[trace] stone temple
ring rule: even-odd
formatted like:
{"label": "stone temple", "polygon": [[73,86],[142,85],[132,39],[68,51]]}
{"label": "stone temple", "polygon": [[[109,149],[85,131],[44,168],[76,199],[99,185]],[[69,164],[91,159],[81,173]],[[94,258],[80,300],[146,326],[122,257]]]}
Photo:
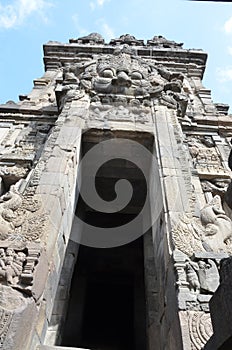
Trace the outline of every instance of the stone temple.
{"label": "stone temple", "polygon": [[122,350],[201,350],[232,349],[232,189],[231,179],[232,159],[231,147],[232,119],[225,104],[213,103],[210,90],[203,86],[202,81],[208,55],[201,50],[185,49],[182,44],[157,36],[145,42],[127,34],[106,43],[100,34],[93,33],[88,36],[70,40],[68,44],[51,41],[44,45],[45,74],[34,82],[34,87],[28,95],[19,95],[19,104],[10,101],[0,107],[0,350],[53,350],[57,349]]}

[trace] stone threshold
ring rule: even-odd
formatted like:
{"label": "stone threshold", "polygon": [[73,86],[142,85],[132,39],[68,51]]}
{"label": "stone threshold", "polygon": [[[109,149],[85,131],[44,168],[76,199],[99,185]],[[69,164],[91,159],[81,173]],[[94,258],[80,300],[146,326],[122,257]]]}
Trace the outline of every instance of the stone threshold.
{"label": "stone threshold", "polygon": [[90,350],[92,349],[80,348],[73,347],[53,346],[45,345],[41,345],[38,350]]}

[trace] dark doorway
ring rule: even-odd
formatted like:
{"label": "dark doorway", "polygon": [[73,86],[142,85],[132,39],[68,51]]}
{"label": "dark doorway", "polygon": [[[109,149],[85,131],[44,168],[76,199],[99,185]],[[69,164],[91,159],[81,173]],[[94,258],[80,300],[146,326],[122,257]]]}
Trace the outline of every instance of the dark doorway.
{"label": "dark doorway", "polygon": [[232,348],[232,337],[231,337],[227,339],[217,350],[231,350]]}
{"label": "dark doorway", "polygon": [[106,249],[81,246],[73,276],[68,310],[62,338],[62,346],[69,346],[87,348],[95,350],[146,350],[146,344],[144,278],[143,267],[143,238],[140,238],[129,244],[115,248]]}
{"label": "dark doorway", "polygon": [[[95,350],[146,350],[146,315],[144,269],[143,236],[132,242],[115,248],[93,248],[85,246],[80,246],[77,260],[73,274],[66,320],[63,328],[61,345],[84,348]],[[115,186],[118,180],[127,179],[133,187],[133,193],[131,199],[125,208],[117,212],[105,213],[95,210],[79,196],[76,211],[76,216],[80,217],[83,221],[95,227],[107,228],[121,226],[129,222],[139,214],[143,207],[147,196],[147,182],[143,171],[130,161],[119,158],[114,158],[100,166],[94,179],[97,193],[105,201],[113,201],[116,195]],[[83,135],[82,150],[83,157],[96,143],[107,139],[121,137],[129,138],[128,131],[124,136],[123,132],[117,132],[93,130]],[[132,134],[131,138],[142,144],[148,149],[152,149],[153,141],[153,135],[141,133]],[[82,168],[82,186],[88,186],[91,177],[89,169],[92,163],[88,162],[87,166]],[[149,174],[151,163],[144,161],[145,174]],[[143,232],[143,220],[145,220],[141,215],[139,231]],[[124,144],[118,141],[118,149],[124,148]],[[85,230],[82,226],[79,231],[85,236]],[[104,147],[104,154],[108,154],[108,149]],[[133,146],[130,152],[135,153]]]}

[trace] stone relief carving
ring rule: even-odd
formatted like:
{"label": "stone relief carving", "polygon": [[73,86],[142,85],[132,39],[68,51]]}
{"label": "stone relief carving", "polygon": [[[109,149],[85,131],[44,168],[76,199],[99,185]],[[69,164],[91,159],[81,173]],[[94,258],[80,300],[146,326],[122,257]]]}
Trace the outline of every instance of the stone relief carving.
{"label": "stone relief carving", "polygon": [[231,181],[228,179],[223,179],[215,178],[217,179],[206,180],[202,180],[201,183],[203,192],[211,192],[213,196],[218,195],[222,198],[224,198],[224,196],[227,190],[229,182]]}
{"label": "stone relief carving", "polygon": [[23,178],[28,174],[29,170],[27,167],[17,164],[17,165],[10,166],[12,165],[6,165],[0,166],[0,176],[3,177],[8,177]]}
{"label": "stone relief carving", "polygon": [[212,336],[213,332],[210,314],[209,313],[199,312],[195,312],[189,311],[188,314],[188,322],[190,334],[191,344],[191,349],[194,350],[202,350],[207,342],[210,338]]}
{"label": "stone relief carving", "polygon": [[225,253],[203,252],[196,252],[191,258],[179,250],[175,249],[173,253],[174,265],[176,276],[176,282],[178,293],[179,310],[192,310],[209,312],[209,301],[219,286],[220,280],[219,274],[220,270],[220,261],[229,255]]}
{"label": "stone relief carving", "polygon": [[227,255],[215,253],[208,253],[201,252],[195,253],[190,259],[187,255],[175,250],[174,256],[176,272],[177,272],[177,285],[183,287],[187,287],[192,293],[201,294],[213,294],[219,286],[219,261]]}
{"label": "stone relief carving", "polygon": [[200,212],[200,218],[183,215],[180,220],[174,228],[172,234],[173,243],[177,249],[190,256],[197,251],[231,252],[232,252],[232,222],[223,209],[221,203],[221,199],[217,194],[213,199],[202,208]]}
{"label": "stone relief carving", "polygon": [[200,284],[197,272],[199,271],[199,265],[195,262],[192,261],[188,259],[186,259],[185,269],[186,271],[186,279],[189,284],[190,291],[191,290],[196,291],[200,289]]}
{"label": "stone relief carving", "polygon": [[0,281],[1,279],[7,282],[7,284],[14,285],[18,282],[18,280],[22,273],[23,267],[23,265],[26,259],[26,254],[22,252],[18,252],[16,253],[13,249],[9,248],[8,247],[5,251],[3,248],[0,248]]}
{"label": "stone relief carving", "polygon": [[144,123],[151,122],[152,118],[150,108],[143,105],[140,105],[140,101],[135,99],[131,101],[129,105],[127,105],[127,100],[120,99],[122,101],[117,100],[113,103],[106,104],[102,104],[99,102],[96,103],[92,102],[90,108],[90,120],[115,121],[137,122]]}
{"label": "stone relief carving", "polygon": [[117,49],[113,55],[102,55],[95,59],[87,58],[80,60],[80,62],[68,67],[64,67],[63,72],[63,83],[62,87],[57,88],[58,104],[61,106],[70,99],[84,97],[81,95],[75,96],[76,91],[83,91],[91,97],[93,103],[98,100],[102,102],[104,98],[108,97],[112,102],[116,102],[117,97],[122,96],[127,97],[128,103],[132,100],[137,99],[140,101],[153,99],[156,104],[161,104],[177,110],[177,116],[184,117],[188,102],[188,97],[183,88],[183,75],[180,73],[174,73],[165,68],[161,64],[157,65],[151,60],[143,60],[138,56],[128,53],[123,52],[123,49]]}
{"label": "stone relief carving", "polygon": [[6,310],[0,307],[0,348],[3,348],[4,342],[6,338],[11,322],[12,318],[12,313],[8,310]]}
{"label": "stone relief carving", "polygon": [[5,194],[0,197],[0,240],[27,240],[31,241],[38,240],[42,234],[44,228],[46,223],[46,216],[43,212],[39,198],[39,196],[34,196],[28,195],[22,196],[18,191],[15,185],[12,185],[9,191]]}
{"label": "stone relief carving", "polygon": [[182,216],[181,216],[179,221],[175,226],[172,231],[172,239],[175,247],[184,253],[189,256],[192,256],[195,251],[204,251],[203,240],[204,239],[202,226],[197,223],[196,222],[194,218],[190,215],[184,215]]}
{"label": "stone relief carving", "polygon": [[[40,248],[36,245],[31,244],[26,245],[21,244],[21,245],[13,243],[13,244],[8,243],[4,248],[0,248],[0,279],[1,283],[9,286],[16,287],[21,290],[30,291],[30,287],[33,283],[33,275],[35,267],[38,262],[40,254]],[[2,242],[2,247],[4,244]]]}
{"label": "stone relief carving", "polygon": [[222,177],[228,176],[228,171],[223,167],[222,160],[210,137],[191,136],[187,140],[188,144],[193,163],[193,166],[197,171],[200,177],[203,178],[215,177],[224,176]]}
{"label": "stone relief carving", "polygon": [[15,163],[14,165],[18,167],[22,168],[22,163],[25,168],[32,164],[37,154],[41,149],[44,145],[51,127],[49,124],[44,124],[36,122],[32,122],[27,125],[22,125],[19,127],[12,125],[7,134],[3,139],[0,146],[0,161],[7,163]]}
{"label": "stone relief carving", "polygon": [[201,211],[200,215],[200,219],[203,226],[207,244],[211,247],[212,250],[217,251],[231,251],[232,229],[232,223],[231,219],[227,216],[222,208],[221,202],[221,198],[216,195]]}

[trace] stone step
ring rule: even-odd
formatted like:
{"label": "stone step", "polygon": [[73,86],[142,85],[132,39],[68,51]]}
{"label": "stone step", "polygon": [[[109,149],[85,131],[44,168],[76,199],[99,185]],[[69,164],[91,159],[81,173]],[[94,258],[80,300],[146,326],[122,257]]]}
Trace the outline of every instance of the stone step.
{"label": "stone step", "polygon": [[38,350],[91,350],[91,349],[71,347],[56,346],[42,345],[41,345]]}

